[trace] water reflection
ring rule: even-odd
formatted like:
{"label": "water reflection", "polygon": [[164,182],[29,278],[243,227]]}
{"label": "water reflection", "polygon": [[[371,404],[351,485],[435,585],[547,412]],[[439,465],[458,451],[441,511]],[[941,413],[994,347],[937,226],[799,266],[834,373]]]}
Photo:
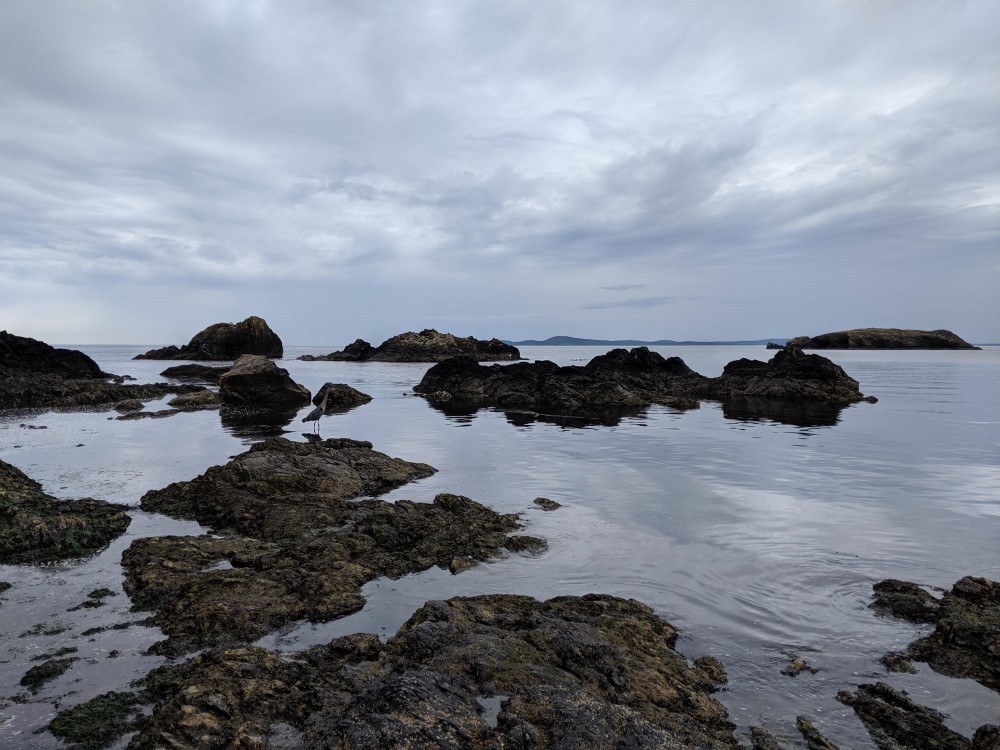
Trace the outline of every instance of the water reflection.
{"label": "water reflection", "polygon": [[298,414],[299,409],[283,410],[269,410],[227,405],[223,405],[219,412],[222,425],[224,429],[235,437],[245,440],[257,440],[269,437],[279,436],[289,431],[285,429]]}
{"label": "water reflection", "polygon": [[[594,426],[618,426],[623,420],[646,416],[651,406],[596,410],[571,414],[553,414],[524,410],[514,410],[485,405],[480,402],[451,400],[445,401],[428,401],[428,406],[448,417],[450,422],[468,425],[479,411],[502,413],[509,424],[520,428],[537,422],[553,424],[566,428],[584,428]],[[800,427],[820,427],[836,425],[845,406],[818,402],[803,402],[769,399],[741,399],[722,402],[722,413],[725,418],[740,421],[770,421]],[[698,402],[694,401],[689,404],[672,404],[664,407],[675,414],[699,408]]]}

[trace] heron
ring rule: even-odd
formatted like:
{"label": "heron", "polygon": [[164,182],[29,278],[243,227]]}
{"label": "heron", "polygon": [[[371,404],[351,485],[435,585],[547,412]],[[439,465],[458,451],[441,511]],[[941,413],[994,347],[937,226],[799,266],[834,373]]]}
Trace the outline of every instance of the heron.
{"label": "heron", "polygon": [[312,421],[316,422],[315,429],[318,432],[320,418],[325,415],[327,406],[327,401],[329,394],[329,388],[324,394],[323,398],[319,405],[309,412],[306,416],[302,418],[302,422],[307,422]]}

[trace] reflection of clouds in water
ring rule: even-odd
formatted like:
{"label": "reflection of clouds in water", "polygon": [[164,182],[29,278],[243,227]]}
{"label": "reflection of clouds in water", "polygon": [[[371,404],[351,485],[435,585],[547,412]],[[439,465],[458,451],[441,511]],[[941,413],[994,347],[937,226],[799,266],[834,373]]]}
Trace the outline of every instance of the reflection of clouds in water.
{"label": "reflection of clouds in water", "polygon": [[1000,465],[955,465],[942,463],[929,465],[926,469],[925,485],[940,495],[940,507],[950,512],[976,517],[1000,517]]}

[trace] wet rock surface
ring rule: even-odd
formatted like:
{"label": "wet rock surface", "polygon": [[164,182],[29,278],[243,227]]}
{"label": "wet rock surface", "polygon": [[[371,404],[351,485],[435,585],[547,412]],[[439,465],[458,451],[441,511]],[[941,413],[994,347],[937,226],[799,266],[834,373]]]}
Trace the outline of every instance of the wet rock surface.
{"label": "wet rock surface", "polygon": [[45,493],[39,484],[11,465],[0,460],[0,563],[20,563],[79,556],[96,551],[124,532],[130,521],[123,507],[97,501],[93,499],[59,500]]}
{"label": "wet rock surface", "polygon": [[628,351],[620,348],[594,358],[587,365],[560,367],[548,361],[485,366],[465,357],[453,358],[433,366],[413,390],[420,394],[449,394],[445,408],[459,408],[457,404],[474,404],[571,414],[599,414],[618,409],[640,409],[655,403],[682,409],[696,407],[698,398],[725,401],[768,400],[844,405],[864,399],[857,382],[831,361],[817,355],[808,355],[795,348],[782,349],[767,363],[744,359],[729,363],[720,377],[710,379],[691,370],[679,357],[666,358],[642,346]]}
{"label": "wet rock surface", "polygon": [[222,398],[218,393],[207,390],[203,390],[180,395],[168,401],[168,405],[179,410],[188,410],[210,408],[221,406]]}
{"label": "wet rock surface", "polygon": [[263,319],[257,316],[252,316],[238,323],[216,323],[200,331],[184,347],[170,346],[151,350],[136,356],[135,359],[213,361],[232,361],[245,354],[253,354],[268,357],[281,358],[283,354],[283,346],[280,338],[271,330]]}
{"label": "wet rock surface", "polygon": [[286,409],[307,405],[310,400],[309,390],[292,380],[286,369],[280,368],[269,358],[259,355],[246,354],[240,357],[229,370],[220,377],[220,389],[219,394],[223,403],[228,405],[266,409]]}
{"label": "wet rock surface", "polygon": [[905,694],[884,683],[861,684],[856,692],[842,691],[837,697],[839,701],[852,707],[866,727],[877,746],[882,750],[994,750],[1000,746],[1000,732],[996,726],[984,725],[977,730],[971,740],[948,728],[939,712],[915,703]]}
{"label": "wet rock surface", "polygon": [[[542,602],[524,596],[495,595],[427,602],[386,644],[369,634],[346,636],[286,659],[262,648],[244,648],[208,652],[179,667],[167,668],[151,692],[157,705],[151,718],[132,743],[133,748],[176,747],[268,747],[277,731],[303,748],[609,748],[739,748],[726,709],[713,697],[720,671],[693,667],[674,648],[678,632],[641,603],[607,596],[562,597]],[[483,704],[497,702],[498,712],[491,716]]]}
{"label": "wet rock surface", "polygon": [[307,361],[344,361],[417,362],[441,362],[451,357],[466,356],[476,361],[509,361],[522,359],[518,349],[497,339],[482,340],[471,337],[457,337],[449,333],[441,333],[433,329],[426,329],[419,332],[406,332],[388,339],[376,348],[360,338],[341,351],[321,356],[305,355],[298,358]]}
{"label": "wet rock surface", "polygon": [[936,671],[950,676],[971,678],[996,691],[1000,691],[1000,583],[985,578],[968,576],[955,583],[951,590],[938,599],[916,584],[890,579],[874,585],[875,599],[872,606],[913,622],[927,622],[935,624],[935,629],[929,636],[916,640],[907,647],[906,656],[913,660],[927,663]]}
{"label": "wet rock surface", "polygon": [[88,407],[155,399],[172,393],[176,394],[200,389],[194,385],[146,384],[122,384],[122,378],[103,372],[91,358],[76,350],[56,349],[43,342],[2,331],[0,335],[0,409],[67,407]]}
{"label": "wet rock surface", "polygon": [[926,330],[883,328],[865,328],[826,333],[813,337],[801,336],[789,340],[787,344],[805,349],[957,349],[974,350],[979,348],[967,342],[952,332],[944,329]]}
{"label": "wet rock surface", "polygon": [[365,602],[359,587],[380,576],[396,577],[437,566],[456,572],[506,552],[544,550],[544,540],[512,534],[521,527],[515,514],[499,514],[466,497],[441,493],[430,503],[355,498],[378,494],[434,473],[433,467],[392,458],[372,450],[371,443],[334,439],[307,444],[276,439],[257,444],[224,466],[214,467],[198,478],[145,494],[141,508],[199,521],[229,537],[161,537],[136,540],[123,555],[127,591],[136,606],[156,611],[153,620],[171,639],[160,650],[175,653],[206,644],[249,642],[284,624],[303,619],[325,622],[359,610]]}

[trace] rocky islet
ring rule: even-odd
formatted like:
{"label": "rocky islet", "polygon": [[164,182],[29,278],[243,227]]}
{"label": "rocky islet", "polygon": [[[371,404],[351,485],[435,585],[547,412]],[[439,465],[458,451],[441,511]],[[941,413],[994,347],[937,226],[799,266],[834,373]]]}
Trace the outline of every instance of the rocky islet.
{"label": "rocky islet", "polygon": [[298,358],[305,361],[392,362],[440,362],[451,357],[466,356],[476,361],[512,361],[522,359],[518,349],[497,339],[482,340],[471,337],[458,337],[449,333],[441,333],[433,329],[425,329],[419,332],[406,332],[392,337],[376,347],[361,339],[356,340],[342,350],[325,355],[303,355]]}
{"label": "rocky islet", "polygon": [[245,354],[253,354],[273,358],[281,358],[283,354],[283,345],[281,339],[267,324],[263,317],[251,316],[238,323],[218,323],[211,325],[194,335],[185,346],[172,345],[148,351],[135,357],[135,359],[210,361],[233,361]]}

